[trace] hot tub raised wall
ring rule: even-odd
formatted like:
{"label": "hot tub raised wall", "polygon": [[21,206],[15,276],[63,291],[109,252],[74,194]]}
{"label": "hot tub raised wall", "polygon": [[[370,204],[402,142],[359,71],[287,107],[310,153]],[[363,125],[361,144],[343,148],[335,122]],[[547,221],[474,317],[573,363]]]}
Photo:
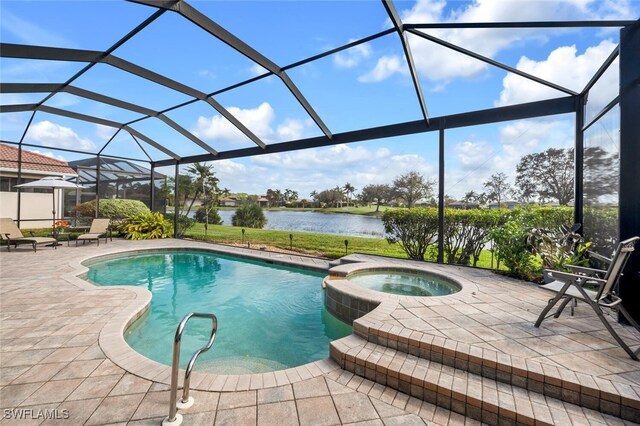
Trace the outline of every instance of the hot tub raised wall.
{"label": "hot tub raised wall", "polygon": [[325,278],[323,283],[325,287],[324,302],[327,310],[333,315],[339,319],[351,325],[353,321],[369,313],[379,306],[381,301],[367,295],[357,289],[352,288],[351,283],[344,279],[330,276]]}

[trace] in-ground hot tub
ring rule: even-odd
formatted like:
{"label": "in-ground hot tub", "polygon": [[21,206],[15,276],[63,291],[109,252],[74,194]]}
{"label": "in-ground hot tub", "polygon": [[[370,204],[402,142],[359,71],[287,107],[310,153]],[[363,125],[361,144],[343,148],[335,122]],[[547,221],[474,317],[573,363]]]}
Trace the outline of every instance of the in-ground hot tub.
{"label": "in-ground hot tub", "polygon": [[326,289],[325,296],[325,306],[330,313],[349,324],[372,311],[385,301],[396,304],[404,298],[419,298],[442,297],[453,295],[463,290],[463,285],[459,280],[434,270],[427,270],[427,265],[415,266],[399,266],[395,264],[380,262],[346,263],[329,269],[330,275],[322,281]]}
{"label": "in-ground hot tub", "polygon": [[407,296],[440,296],[452,294],[461,290],[461,287],[457,284],[427,272],[420,272],[389,270],[381,270],[362,272],[358,272],[348,275],[347,279],[351,282],[372,290],[379,291],[386,293]]}

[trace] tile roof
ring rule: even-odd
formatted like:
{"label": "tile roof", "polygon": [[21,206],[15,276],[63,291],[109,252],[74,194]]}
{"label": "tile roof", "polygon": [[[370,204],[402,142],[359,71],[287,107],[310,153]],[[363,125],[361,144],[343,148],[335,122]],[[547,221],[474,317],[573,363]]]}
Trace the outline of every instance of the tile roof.
{"label": "tile roof", "polygon": [[[22,152],[22,171],[28,171],[50,172],[53,174],[75,175],[76,173],[73,169],[69,167],[67,162],[55,159],[47,156],[23,149]],[[0,167],[8,169],[18,169],[18,148],[3,144],[0,144]]]}

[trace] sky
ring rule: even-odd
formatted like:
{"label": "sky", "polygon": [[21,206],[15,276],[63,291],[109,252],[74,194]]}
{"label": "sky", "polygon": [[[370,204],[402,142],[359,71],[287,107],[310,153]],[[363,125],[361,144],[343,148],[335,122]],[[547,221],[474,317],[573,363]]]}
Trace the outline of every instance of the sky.
{"label": "sky", "polygon": [[[414,170],[433,180],[438,176],[438,132],[313,149],[212,162],[221,186],[236,192],[263,194],[268,188],[296,190],[304,198],[308,193],[351,183],[358,191],[368,184],[389,183],[398,175]],[[347,131],[421,119],[421,112],[398,35],[394,33],[286,72],[333,134]],[[281,67],[392,27],[381,1],[354,1],[193,1],[189,3]],[[619,29],[594,28],[590,29],[484,29],[422,30],[429,34],[554,83],[579,92],[615,48],[619,38]],[[267,71],[175,13],[167,12],[115,51],[113,55],[209,94]],[[445,152],[445,193],[459,199],[468,191],[482,192],[482,183],[494,173],[504,172],[513,183],[516,165],[522,156],[552,148],[568,148],[573,144],[574,118],[572,114],[447,130]],[[103,51],[156,11],[151,7],[119,1],[4,1],[0,2],[0,39],[5,42]],[[408,39],[430,117],[560,97],[565,94],[409,34]],[[404,23],[635,19],[640,15],[640,0],[493,1],[420,0],[394,2]],[[213,97],[266,144],[322,135],[320,130],[278,77],[270,76]],[[39,146],[31,150],[69,161],[83,157],[56,148],[99,151],[114,134],[115,129],[38,111],[23,141]],[[97,64],[71,85],[160,111],[193,98],[104,64]],[[209,105],[200,101],[165,113],[171,119],[220,152],[255,145]],[[86,64],[1,58],[0,77],[3,82],[64,83]],[[61,92],[44,104],[123,123],[138,119],[142,115]],[[156,118],[148,118],[130,126],[184,157],[206,151]],[[165,159],[166,155],[142,142],[145,153],[127,133],[119,132],[102,153],[140,159]],[[617,60],[589,94],[587,120],[616,96],[618,81]],[[616,108],[588,131],[587,143],[616,150],[617,134]],[[32,113],[0,113],[0,140],[19,142]],[[2,105],[41,102],[45,94],[0,94]],[[159,170],[171,175],[172,169]]]}

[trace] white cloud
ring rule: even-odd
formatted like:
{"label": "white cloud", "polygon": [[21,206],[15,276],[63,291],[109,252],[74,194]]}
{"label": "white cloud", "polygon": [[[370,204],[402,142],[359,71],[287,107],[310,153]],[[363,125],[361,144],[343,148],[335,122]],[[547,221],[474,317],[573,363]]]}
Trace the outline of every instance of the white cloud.
{"label": "white cloud", "polygon": [[50,151],[42,151],[35,149],[30,148],[29,150],[32,152],[58,160],[62,161],[66,161],[66,159],[61,155],[57,155]]}
{"label": "white cloud", "polygon": [[[453,3],[453,8],[447,9],[447,2],[443,0],[418,0],[412,8],[400,13],[404,23],[432,22],[481,22],[563,20],[626,19],[637,14],[629,0],[611,1],[574,0],[558,1],[511,1],[477,0],[470,2]],[[450,29],[446,30],[421,30],[431,35],[493,59],[501,51],[532,41],[544,42],[551,35],[566,31],[562,29]],[[470,78],[480,76],[489,65],[416,36],[410,35],[409,40],[414,60],[419,73],[433,81],[447,81],[457,78]],[[387,79],[392,73],[378,75]]]}
{"label": "white cloud", "polygon": [[[578,92],[583,88],[615,48],[616,44],[609,40],[603,40],[600,44],[587,48],[583,54],[579,54],[575,45],[560,47],[551,52],[545,60],[537,61],[522,56],[517,65],[518,69],[546,80],[560,85]],[[561,92],[509,73],[503,80],[503,89],[497,102],[498,106],[515,104],[562,96]],[[618,73],[609,71],[597,85],[604,90],[595,90],[590,94],[589,102],[603,106],[615,97],[618,85]]]}
{"label": "white cloud", "polygon": [[[288,118],[278,125],[276,129],[272,127],[276,118],[275,112],[269,103],[264,102],[256,108],[250,109],[243,109],[236,107],[227,107],[228,111],[249,129],[266,143],[274,141],[293,140],[301,138],[305,129],[311,125],[309,120],[300,120]],[[229,142],[244,142],[248,139],[232,124],[219,114],[209,118],[201,116],[197,119],[197,123],[193,133],[202,139],[212,141],[221,140]]]}
{"label": "white cloud", "polygon": [[87,138],[82,138],[70,128],[58,125],[46,120],[31,125],[26,135],[26,139],[48,147],[82,150],[94,150],[96,146],[93,141]]}
{"label": "white cloud", "polygon": [[99,124],[96,124],[96,136],[100,139],[106,141],[108,141],[113,136],[117,129],[116,129],[112,127]]}
{"label": "white cloud", "polygon": [[2,19],[0,23],[1,28],[16,37],[24,43],[34,45],[57,46],[71,48],[77,46],[74,42],[60,35],[49,31],[36,25],[29,21],[23,19],[9,11],[6,7],[3,7],[2,14]]}
{"label": "white cloud", "polygon": [[255,76],[259,76],[264,74],[268,72],[268,70],[256,63],[254,63],[249,69],[249,71],[250,75]]}
{"label": "white cloud", "polygon": [[[333,61],[335,65],[339,68],[352,68],[358,65],[362,60],[370,57],[372,53],[372,50],[369,44],[365,43],[353,47],[337,54],[333,56]],[[352,42],[353,40],[348,41]]]}
{"label": "white cloud", "polygon": [[395,56],[383,56],[379,58],[374,69],[365,74],[358,77],[358,81],[363,83],[378,82],[386,79],[396,73],[400,73],[407,74],[408,72],[407,66],[403,57]]}
{"label": "white cloud", "polygon": [[197,72],[198,76],[212,79],[216,79],[218,77],[217,76],[214,71],[207,69],[203,69]]}
{"label": "white cloud", "polygon": [[[244,109],[236,107],[230,107],[226,109],[258,137],[267,143],[275,141],[282,141],[300,139],[303,135],[305,129],[312,124],[307,120],[299,120],[288,118],[278,125],[276,129],[272,127],[276,117],[275,111],[268,102],[264,102],[255,108]],[[248,139],[232,124],[219,114],[209,118],[200,116],[192,133],[204,140],[215,141],[244,142]]]}
{"label": "white cloud", "polygon": [[337,185],[341,186],[348,182],[357,188],[357,192],[368,184],[391,183],[395,177],[412,170],[416,170],[427,177],[433,178],[436,174],[435,167],[422,156],[415,154],[393,155],[389,149],[385,148],[370,149],[359,145],[337,145],[330,147],[266,155],[245,159],[214,162],[216,173],[220,180],[221,187],[227,187],[235,192],[264,193],[268,188],[281,189],[291,188],[299,192],[300,197],[308,198],[311,191],[332,188]]}
{"label": "white cloud", "polygon": [[340,144],[327,148],[322,148],[305,150],[259,156],[252,159],[252,163],[266,167],[275,167],[292,170],[304,170],[318,168],[325,170],[334,170],[352,166],[352,165],[377,160],[388,157],[390,153],[388,149],[383,148],[372,151],[360,146],[354,148],[344,144]]}
{"label": "white cloud", "polygon": [[463,170],[474,169],[481,167],[487,163],[487,159],[493,154],[493,148],[485,142],[477,142],[466,141],[454,145],[453,149],[461,165]]}
{"label": "white cloud", "polygon": [[516,167],[522,157],[528,154],[536,152],[542,152],[550,148],[568,148],[573,146],[574,125],[572,119],[540,119],[536,120],[525,120],[515,121],[499,128],[499,143],[465,141],[453,145],[456,161],[446,163],[446,194],[459,199],[466,193],[472,190],[476,192],[484,192],[483,184],[492,174],[501,172],[507,175],[511,184],[515,183]]}

